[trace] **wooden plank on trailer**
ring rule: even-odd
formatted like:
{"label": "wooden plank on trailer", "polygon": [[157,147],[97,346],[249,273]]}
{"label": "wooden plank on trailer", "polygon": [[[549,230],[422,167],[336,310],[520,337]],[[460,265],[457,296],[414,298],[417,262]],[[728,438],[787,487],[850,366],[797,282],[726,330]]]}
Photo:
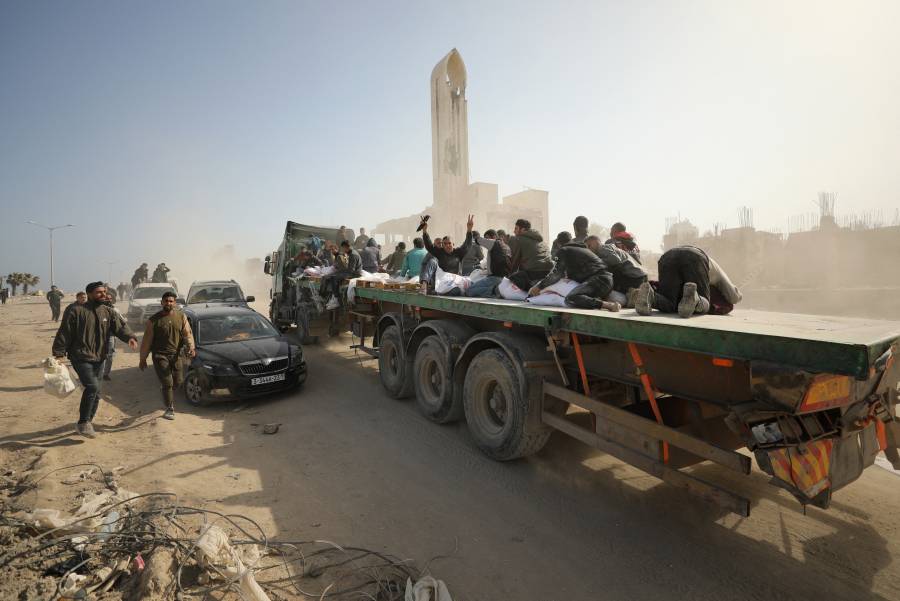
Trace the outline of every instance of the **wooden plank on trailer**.
{"label": "wooden plank on trailer", "polygon": [[668,442],[674,446],[744,474],[749,474],[751,469],[751,461],[749,457],[718,447],[688,434],[657,423],[619,408],[598,401],[552,383],[544,381],[543,389],[545,394],[573,404],[593,412],[600,418],[614,422],[630,429]]}
{"label": "wooden plank on trailer", "polygon": [[749,517],[750,511],[750,501],[724,489],[672,468],[616,443],[605,439],[560,417],[544,411],[542,417],[544,423],[572,437],[582,441],[669,484],[690,492],[740,516]]}

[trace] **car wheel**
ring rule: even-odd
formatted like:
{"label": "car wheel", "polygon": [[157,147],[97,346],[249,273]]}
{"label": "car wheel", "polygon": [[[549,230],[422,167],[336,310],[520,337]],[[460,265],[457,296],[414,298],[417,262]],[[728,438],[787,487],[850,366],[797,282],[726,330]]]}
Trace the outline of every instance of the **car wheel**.
{"label": "car wheel", "polygon": [[208,393],[205,376],[195,369],[193,369],[188,374],[185,380],[184,387],[185,396],[190,405],[197,406],[202,406],[208,402]]}

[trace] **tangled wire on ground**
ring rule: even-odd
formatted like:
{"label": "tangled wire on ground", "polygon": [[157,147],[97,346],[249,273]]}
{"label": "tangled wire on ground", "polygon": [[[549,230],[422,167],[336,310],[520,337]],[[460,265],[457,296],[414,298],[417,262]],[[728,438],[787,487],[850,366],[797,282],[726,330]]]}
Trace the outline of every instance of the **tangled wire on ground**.
{"label": "tangled wire on ground", "polygon": [[[0,576],[14,569],[26,569],[48,576],[58,576],[58,593],[70,574],[95,574],[105,567],[113,571],[100,590],[135,591],[144,559],[166,548],[172,555],[174,568],[164,598],[184,598],[228,591],[239,592],[239,577],[229,576],[212,566],[198,563],[197,547],[199,534],[209,527],[219,525],[232,531],[230,542],[240,553],[241,547],[256,545],[260,559],[250,566],[257,581],[269,595],[296,594],[315,599],[365,599],[388,601],[403,599],[407,579],[415,581],[427,570],[417,570],[411,561],[365,548],[341,545],[325,540],[299,540],[283,541],[270,539],[259,524],[247,516],[178,504],[174,493],[150,492],[108,505],[98,512],[60,527],[38,532],[32,524],[0,513],[0,526],[12,526],[17,533],[17,541],[0,554]],[[106,518],[100,531],[87,531],[78,524],[100,518]],[[19,485],[18,492],[31,489],[50,474],[80,465],[55,470],[32,482]],[[116,486],[114,480],[100,468],[100,473],[108,487]],[[135,558],[141,558],[141,568],[135,567]]]}

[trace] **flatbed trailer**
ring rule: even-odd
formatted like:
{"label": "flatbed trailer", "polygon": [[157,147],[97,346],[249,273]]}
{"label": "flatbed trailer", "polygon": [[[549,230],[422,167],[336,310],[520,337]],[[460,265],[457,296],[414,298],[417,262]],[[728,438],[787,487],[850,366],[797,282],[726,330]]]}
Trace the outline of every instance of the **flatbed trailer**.
{"label": "flatbed trailer", "polygon": [[[381,383],[395,399],[415,395],[420,411],[433,422],[446,423],[464,418],[480,450],[498,460],[511,460],[540,451],[553,431],[561,431],[673,485],[688,490],[742,516],[749,516],[750,502],[723,484],[704,481],[687,468],[707,460],[743,474],[751,473],[751,456],[736,451],[747,448],[773,484],[789,490],[801,503],[827,508],[833,492],[855,480],[881,450],[900,469],[900,433],[896,413],[900,367],[894,359],[900,343],[900,322],[737,310],[729,316],[699,316],[687,320],[658,313],[644,317],[629,309],[617,313],[529,305],[523,302],[425,295],[358,281],[347,313],[361,349],[378,358]],[[314,289],[316,282],[300,282]]]}

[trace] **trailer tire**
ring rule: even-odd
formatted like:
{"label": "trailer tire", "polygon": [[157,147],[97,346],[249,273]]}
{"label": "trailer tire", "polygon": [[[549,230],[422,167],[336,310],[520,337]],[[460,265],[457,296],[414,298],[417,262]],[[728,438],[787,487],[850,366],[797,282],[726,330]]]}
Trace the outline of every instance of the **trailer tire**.
{"label": "trailer tire", "polygon": [[452,368],[448,351],[437,335],[432,335],[425,338],[417,349],[413,365],[413,378],[417,403],[422,414],[430,420],[440,424],[458,421],[463,415],[462,403],[453,395]]}
{"label": "trailer tire", "polygon": [[390,396],[396,399],[402,399],[408,397],[413,392],[412,371],[412,366],[406,358],[400,330],[396,325],[390,325],[380,335],[378,360],[379,364],[379,373],[382,384]]}
{"label": "trailer tire", "polygon": [[479,448],[493,459],[505,461],[527,456],[540,450],[545,444],[550,435],[550,430],[545,428],[530,432],[527,426],[529,415],[536,408],[528,407],[529,399],[527,393],[523,398],[523,386],[518,372],[506,353],[496,348],[483,350],[474,357],[466,373],[463,392],[464,408],[469,430]]}

